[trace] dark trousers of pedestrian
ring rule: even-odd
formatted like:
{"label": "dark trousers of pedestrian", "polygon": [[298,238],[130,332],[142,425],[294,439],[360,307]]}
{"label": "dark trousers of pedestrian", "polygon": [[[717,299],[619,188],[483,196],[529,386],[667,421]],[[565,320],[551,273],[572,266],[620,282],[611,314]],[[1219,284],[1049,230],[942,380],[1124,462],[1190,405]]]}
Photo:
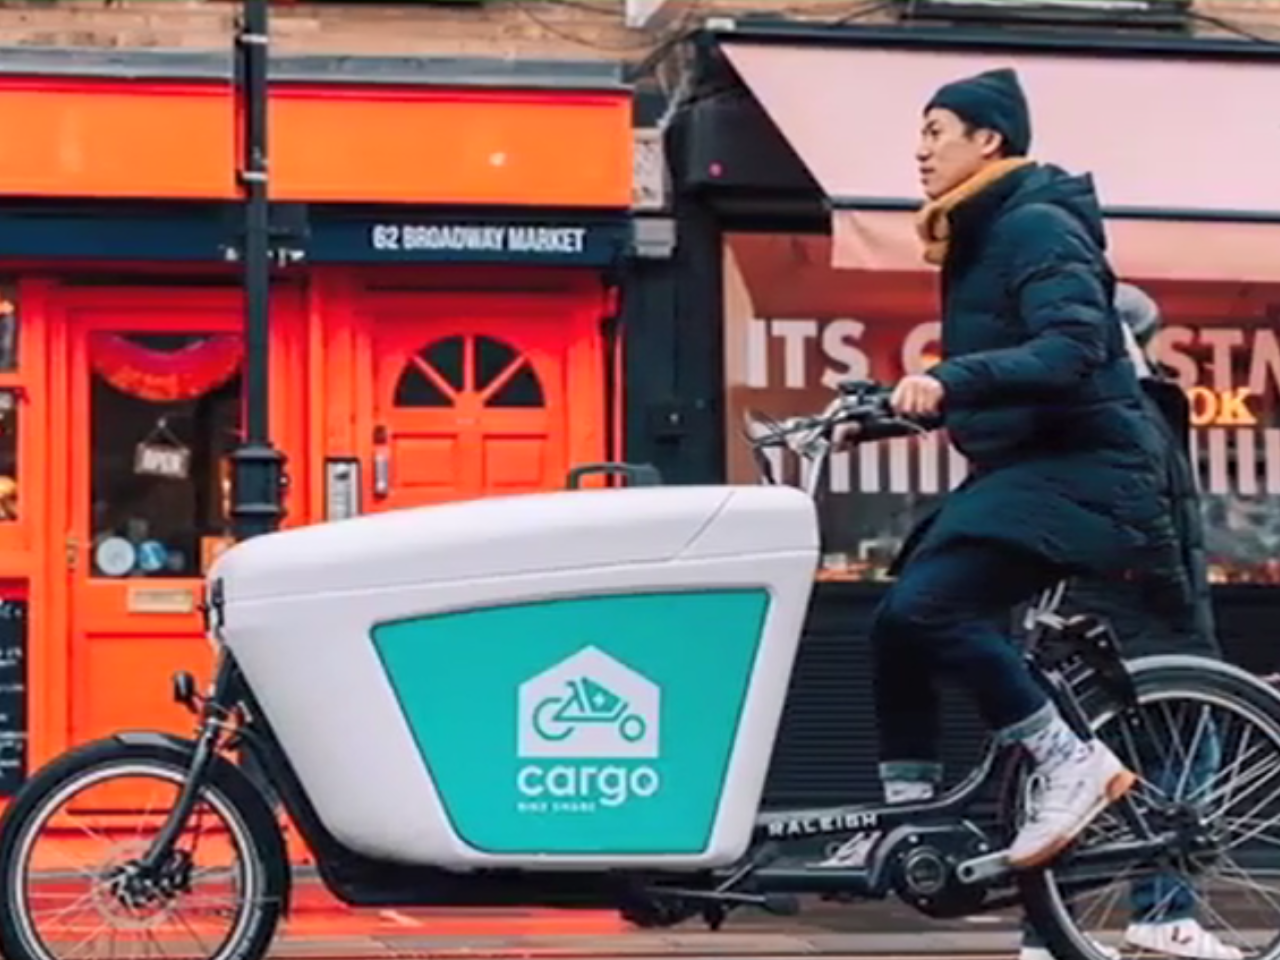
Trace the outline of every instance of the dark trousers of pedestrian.
{"label": "dark trousers of pedestrian", "polygon": [[881,779],[887,781],[936,782],[940,776],[940,708],[934,677],[948,674],[973,693],[979,713],[992,730],[1007,739],[1025,739],[1056,716],[1056,711],[1008,636],[1012,608],[1059,581],[1066,572],[1030,552],[999,543],[975,540],[949,543],[911,557],[883,599],[875,615],[871,631],[875,668],[875,693],[880,735]]}

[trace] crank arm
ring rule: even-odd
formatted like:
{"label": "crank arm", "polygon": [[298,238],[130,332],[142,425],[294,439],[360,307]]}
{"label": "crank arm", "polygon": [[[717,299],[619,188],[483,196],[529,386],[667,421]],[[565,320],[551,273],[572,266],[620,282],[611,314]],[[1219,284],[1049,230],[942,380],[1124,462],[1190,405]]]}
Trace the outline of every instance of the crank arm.
{"label": "crank arm", "polygon": [[[1056,862],[1064,867],[1079,866],[1101,867],[1153,860],[1167,850],[1169,844],[1174,838],[1172,834],[1166,834],[1152,839],[1125,843],[1117,843],[1066,854]],[[1013,873],[1008,863],[1008,849],[998,851],[965,861],[957,867],[957,875],[961,883],[968,885],[988,883],[1001,879]]]}

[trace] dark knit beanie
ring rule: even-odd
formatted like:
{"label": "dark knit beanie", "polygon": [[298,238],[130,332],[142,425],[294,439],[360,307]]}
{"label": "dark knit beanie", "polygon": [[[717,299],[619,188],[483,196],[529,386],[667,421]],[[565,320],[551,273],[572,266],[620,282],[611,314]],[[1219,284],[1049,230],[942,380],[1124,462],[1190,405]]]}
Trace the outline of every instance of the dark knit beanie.
{"label": "dark knit beanie", "polygon": [[1025,156],[1030,149],[1031,127],[1028,105],[1016,73],[1012,69],[1004,68],[990,71],[952,82],[941,87],[925,107],[925,112],[936,108],[947,109],[973,126],[997,131],[1003,135],[1007,156]]}

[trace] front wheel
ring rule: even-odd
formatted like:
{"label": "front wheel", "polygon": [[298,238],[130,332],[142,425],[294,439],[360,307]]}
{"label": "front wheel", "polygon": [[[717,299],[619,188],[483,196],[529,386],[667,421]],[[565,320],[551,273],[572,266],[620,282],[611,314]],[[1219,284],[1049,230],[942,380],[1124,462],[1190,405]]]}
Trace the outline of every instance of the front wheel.
{"label": "front wheel", "polygon": [[81,960],[103,953],[122,960],[129,955],[178,955],[206,960],[261,960],[271,944],[288,892],[288,860],[278,824],[259,792],[233,765],[218,757],[212,764],[194,809],[169,859],[154,876],[141,878],[134,868],[175,804],[191,759],[185,745],[157,737],[140,743],[111,738],[78,747],[41,770],[17,795],[0,828],[0,876],[4,903],[0,915],[0,951],[7,960]]}
{"label": "front wheel", "polygon": [[[1196,938],[1196,952],[1226,960],[1280,960],[1280,724],[1280,698],[1258,681],[1233,667],[1188,657],[1151,657],[1130,665],[1140,701],[1136,711],[1122,712],[1095,691],[1081,703],[1098,737],[1138,776],[1127,818],[1120,803],[1106,811],[1062,858],[1043,870],[1022,872],[1017,878],[1026,914],[1053,956],[1063,960],[1109,960],[1117,955],[1176,954]],[[1073,853],[1118,848],[1139,839],[1134,817],[1156,835],[1177,836],[1157,858],[1102,866],[1073,861]],[[1025,777],[1014,777],[1005,792],[1005,823],[1016,827],[1027,792]]]}

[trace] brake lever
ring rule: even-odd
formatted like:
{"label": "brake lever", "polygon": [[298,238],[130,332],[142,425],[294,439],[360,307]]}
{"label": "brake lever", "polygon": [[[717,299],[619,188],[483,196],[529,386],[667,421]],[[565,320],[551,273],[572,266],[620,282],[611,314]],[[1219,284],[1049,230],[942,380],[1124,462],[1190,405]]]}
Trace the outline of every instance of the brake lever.
{"label": "brake lever", "polygon": [[797,454],[808,459],[815,459],[817,455],[822,453],[829,447],[831,442],[824,434],[824,430],[818,429],[813,431],[798,442],[792,448]]}

